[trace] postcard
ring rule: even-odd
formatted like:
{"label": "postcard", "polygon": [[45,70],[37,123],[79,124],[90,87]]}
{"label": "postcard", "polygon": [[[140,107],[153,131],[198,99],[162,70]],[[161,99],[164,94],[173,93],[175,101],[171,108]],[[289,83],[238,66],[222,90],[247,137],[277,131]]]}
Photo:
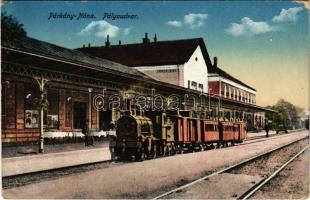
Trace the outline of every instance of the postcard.
{"label": "postcard", "polygon": [[7,199],[281,199],[304,199],[309,198],[309,38],[309,1],[2,1],[1,6],[1,150],[2,198]]}

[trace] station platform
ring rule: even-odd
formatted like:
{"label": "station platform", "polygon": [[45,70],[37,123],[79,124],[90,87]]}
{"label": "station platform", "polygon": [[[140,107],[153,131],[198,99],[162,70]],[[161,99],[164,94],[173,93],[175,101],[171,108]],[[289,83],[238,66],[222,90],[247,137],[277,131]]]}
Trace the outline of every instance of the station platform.
{"label": "station platform", "polygon": [[[266,136],[266,132],[265,131],[261,131],[259,132],[248,132],[247,137],[247,138],[251,138],[260,137]],[[276,131],[269,131],[269,136],[271,136],[276,135]]]}
{"label": "station platform", "polygon": [[49,179],[18,187],[3,189],[3,197],[7,199],[11,198],[16,199],[52,199],[125,199],[151,199],[172,187],[172,188],[181,183],[188,181],[195,180],[207,174],[220,170],[226,167],[265,152],[305,137],[309,137],[309,132],[305,129],[304,131],[285,134],[267,139],[257,139],[260,141],[252,141],[245,145],[236,145],[232,147],[207,151],[192,153],[180,154],[173,156],[145,161],[146,162],[135,162],[117,165],[100,169],[92,170],[66,176],[62,176],[55,179]]}
{"label": "station platform", "polygon": [[[41,154],[38,154],[38,146],[29,146],[7,147],[2,147],[2,177],[47,170],[67,167],[90,163],[100,162],[107,161],[111,160],[111,154],[108,141],[100,142],[95,142],[93,146],[85,146],[84,143],[70,143],[51,145],[45,145],[44,147],[45,153]],[[248,138],[254,138],[267,135],[264,131],[256,133],[248,133]],[[276,135],[275,131],[270,131],[269,136]]]}
{"label": "station platform", "polygon": [[34,172],[67,167],[79,165],[84,164],[93,163],[111,160],[111,154],[109,148],[109,143],[106,142],[102,143],[97,143],[93,146],[85,146],[84,143],[67,144],[49,145],[45,145],[45,153],[41,154],[38,154],[37,146],[9,147],[3,147],[2,150],[3,157],[2,160],[2,177],[22,174]]}

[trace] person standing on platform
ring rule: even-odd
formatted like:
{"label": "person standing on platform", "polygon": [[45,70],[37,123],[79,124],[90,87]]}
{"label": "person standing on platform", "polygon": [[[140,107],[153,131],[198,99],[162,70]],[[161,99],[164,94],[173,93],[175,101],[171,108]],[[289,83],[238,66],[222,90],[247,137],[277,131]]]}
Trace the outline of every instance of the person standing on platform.
{"label": "person standing on platform", "polygon": [[269,137],[269,128],[270,130],[268,122],[266,122],[265,125],[266,137]]}
{"label": "person standing on platform", "polygon": [[89,127],[88,123],[89,125],[89,120],[87,119],[84,124],[82,129],[82,133],[85,137],[84,136],[85,140],[84,138],[85,144],[85,146],[89,146]]}

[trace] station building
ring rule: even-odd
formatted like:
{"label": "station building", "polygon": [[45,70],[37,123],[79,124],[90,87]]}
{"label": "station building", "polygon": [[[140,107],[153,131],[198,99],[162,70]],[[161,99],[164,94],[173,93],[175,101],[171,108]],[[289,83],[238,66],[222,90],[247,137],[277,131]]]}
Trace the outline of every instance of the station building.
{"label": "station building", "polygon": [[[44,131],[45,137],[63,137],[80,135],[83,124],[88,118],[90,130],[95,134],[109,130],[109,123],[115,123],[122,114],[134,107],[137,95],[147,96],[145,103],[149,106],[155,103],[154,95],[159,94],[165,98],[174,93],[180,100],[179,110],[189,110],[206,111],[210,117],[226,120],[244,120],[248,122],[249,128],[261,128],[263,124],[258,127],[254,120],[257,113],[262,113],[269,111],[252,103],[242,102],[213,93],[212,95],[208,93],[210,82],[208,78],[215,72],[209,69],[213,67],[202,39],[183,40],[179,43],[171,42],[150,42],[147,38],[141,46],[156,44],[150,52],[146,46],[142,52],[131,50],[127,53],[117,54],[102,54],[98,49],[114,48],[108,41],[105,47],[87,47],[75,50],[62,47],[32,38],[26,37],[16,44],[8,47],[2,46],[1,72],[2,76],[1,88],[2,96],[2,144],[7,145],[20,144],[39,141],[40,115],[37,104],[43,90],[48,100],[47,110],[43,113]],[[169,51],[178,53],[170,53],[171,57],[162,58],[162,51],[170,47]],[[164,99],[163,104],[169,110],[168,101]],[[142,64],[146,57],[150,60],[148,64]],[[120,109],[115,109],[114,105],[119,103]],[[121,59],[131,61],[125,64]],[[113,59],[120,55],[125,58]],[[126,47],[120,43],[119,47]],[[156,47],[157,43],[161,47]]]}
{"label": "station building", "polygon": [[[207,48],[202,38],[197,38],[180,40],[158,41],[156,33],[152,42],[149,38],[147,32],[141,43],[127,44],[122,45],[120,41],[118,45],[111,45],[108,35],[104,46],[78,48],[77,50],[87,54],[117,62],[138,70],[153,79],[210,94],[233,102],[237,102],[242,105],[250,104],[251,105],[256,105],[256,89],[227,73],[218,66],[218,60],[215,56],[212,63]],[[265,117],[264,112],[256,112],[249,114],[240,112],[236,109],[230,108],[221,110],[223,118],[230,120],[248,118],[246,119],[252,122],[248,125],[253,129],[261,129],[264,125]]]}

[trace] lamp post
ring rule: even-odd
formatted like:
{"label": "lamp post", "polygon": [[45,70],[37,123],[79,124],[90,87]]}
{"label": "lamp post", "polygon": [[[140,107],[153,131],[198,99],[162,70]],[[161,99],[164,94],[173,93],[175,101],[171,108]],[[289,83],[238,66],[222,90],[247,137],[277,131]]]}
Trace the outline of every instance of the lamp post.
{"label": "lamp post", "polygon": [[43,122],[44,112],[43,102],[44,96],[44,91],[46,82],[48,82],[48,80],[41,77],[42,78],[35,78],[39,86],[40,90],[41,97],[40,102],[40,128],[39,145],[39,153],[44,153],[44,126]]}

